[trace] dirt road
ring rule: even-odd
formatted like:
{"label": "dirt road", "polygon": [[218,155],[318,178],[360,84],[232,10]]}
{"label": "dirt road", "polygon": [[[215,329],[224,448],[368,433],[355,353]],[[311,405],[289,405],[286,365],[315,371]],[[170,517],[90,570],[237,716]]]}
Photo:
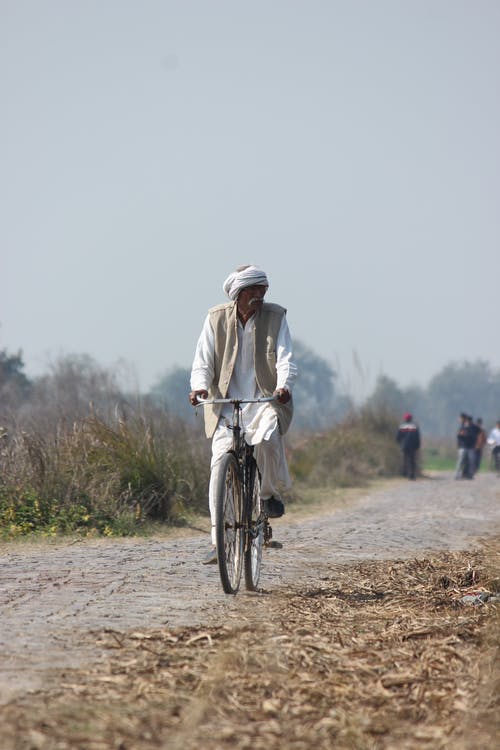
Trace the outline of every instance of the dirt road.
{"label": "dirt road", "polygon": [[120,632],[178,626],[216,625],[229,620],[236,622],[264,602],[277,595],[292,584],[316,585],[332,564],[370,560],[407,559],[432,551],[465,549],[475,539],[500,531],[500,481],[492,475],[482,475],[471,481],[455,481],[450,474],[441,474],[414,482],[396,480],[361,494],[351,502],[326,514],[303,518],[290,514],[274,524],[275,538],[284,543],[284,549],[266,551],[261,582],[265,593],[251,594],[241,591],[235,598],[222,594],[216,567],[199,564],[207,546],[208,534],[193,531],[190,535],[164,539],[89,540],[48,546],[4,545],[0,555],[1,658],[0,677],[0,704],[47,683],[54,669],[90,666],[102,657],[92,633],[109,628]]}

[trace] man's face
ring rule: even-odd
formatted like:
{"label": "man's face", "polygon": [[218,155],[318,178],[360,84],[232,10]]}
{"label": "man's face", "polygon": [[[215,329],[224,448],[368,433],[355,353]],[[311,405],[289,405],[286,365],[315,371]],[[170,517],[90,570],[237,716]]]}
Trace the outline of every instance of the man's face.
{"label": "man's face", "polygon": [[252,285],[242,289],[238,297],[238,307],[244,312],[254,312],[259,308],[262,303],[268,287],[264,285]]}

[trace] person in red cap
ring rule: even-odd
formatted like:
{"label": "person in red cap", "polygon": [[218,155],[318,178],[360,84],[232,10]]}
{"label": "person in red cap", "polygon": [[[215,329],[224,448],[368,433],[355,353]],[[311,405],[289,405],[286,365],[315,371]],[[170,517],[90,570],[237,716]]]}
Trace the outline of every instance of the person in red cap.
{"label": "person in red cap", "polygon": [[403,421],[400,425],[397,432],[396,439],[402,451],[402,474],[410,480],[416,480],[417,464],[416,456],[421,444],[420,435],[420,431],[418,426],[413,420],[413,415],[408,412],[403,415]]}

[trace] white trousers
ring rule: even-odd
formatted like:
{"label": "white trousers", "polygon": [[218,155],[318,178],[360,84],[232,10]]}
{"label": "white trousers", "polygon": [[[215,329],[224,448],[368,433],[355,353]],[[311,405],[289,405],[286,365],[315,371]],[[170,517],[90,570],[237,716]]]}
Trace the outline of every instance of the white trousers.
{"label": "white trousers", "polygon": [[[283,437],[276,426],[269,438],[259,443],[254,446],[254,453],[259,471],[261,475],[261,497],[266,500],[272,496],[279,498],[278,486],[281,482],[285,488],[290,488],[291,484],[285,453]],[[221,419],[212,439],[212,448],[211,471],[209,487],[209,505],[211,520],[211,531],[212,545],[216,544],[215,522],[216,518],[216,502],[217,468],[226,452],[232,448],[232,432]]]}

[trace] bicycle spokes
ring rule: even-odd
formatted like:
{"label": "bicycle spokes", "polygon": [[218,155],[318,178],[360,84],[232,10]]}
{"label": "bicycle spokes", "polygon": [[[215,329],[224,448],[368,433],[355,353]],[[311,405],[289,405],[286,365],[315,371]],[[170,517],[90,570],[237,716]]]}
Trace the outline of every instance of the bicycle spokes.
{"label": "bicycle spokes", "polygon": [[217,492],[216,533],[219,570],[223,588],[226,593],[236,593],[240,582],[243,558],[242,494],[237,462],[234,456],[228,452],[220,465],[217,486]]}
{"label": "bicycle spokes", "polygon": [[261,510],[260,487],[260,481],[255,459],[251,458],[249,467],[246,490],[245,512],[246,526],[245,555],[245,583],[248,590],[256,590],[259,581],[265,533],[266,519]]}

